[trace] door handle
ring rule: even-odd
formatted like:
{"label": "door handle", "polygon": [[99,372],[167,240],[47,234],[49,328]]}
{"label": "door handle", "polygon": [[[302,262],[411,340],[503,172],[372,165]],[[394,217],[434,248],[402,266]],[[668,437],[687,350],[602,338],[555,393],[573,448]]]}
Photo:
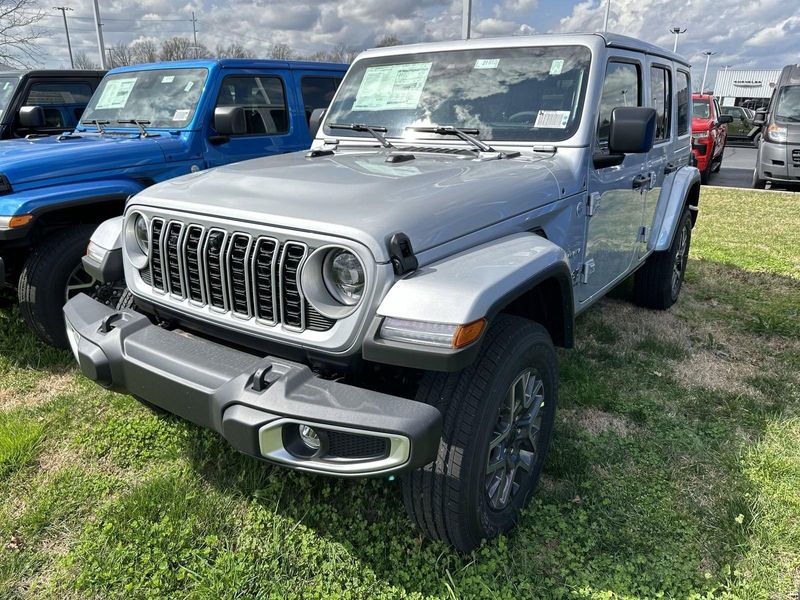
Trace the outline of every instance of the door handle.
{"label": "door handle", "polygon": [[632,189],[639,189],[644,187],[651,182],[651,178],[649,174],[642,174],[634,178],[632,182]]}
{"label": "door handle", "polygon": [[664,171],[664,175],[668,175],[677,171],[679,167],[674,163],[670,162],[665,166]]}

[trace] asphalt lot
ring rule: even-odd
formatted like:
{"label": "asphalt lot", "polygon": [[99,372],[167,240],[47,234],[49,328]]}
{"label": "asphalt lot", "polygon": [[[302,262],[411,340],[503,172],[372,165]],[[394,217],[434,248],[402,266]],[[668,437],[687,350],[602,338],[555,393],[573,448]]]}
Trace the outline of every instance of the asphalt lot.
{"label": "asphalt lot", "polygon": [[722,166],[719,173],[712,174],[709,183],[710,185],[726,187],[737,187],[750,188],[752,184],[752,176],[756,161],[757,152],[755,148],[741,145],[732,145],[728,144],[726,147]]}
{"label": "asphalt lot", "polygon": [[[712,186],[750,188],[752,184],[752,178],[757,156],[757,150],[752,147],[734,143],[726,146],[723,162],[720,172],[712,175],[709,182]],[[772,188],[768,186],[768,189],[778,189],[782,191],[797,191],[798,188],[784,188],[780,187]]]}

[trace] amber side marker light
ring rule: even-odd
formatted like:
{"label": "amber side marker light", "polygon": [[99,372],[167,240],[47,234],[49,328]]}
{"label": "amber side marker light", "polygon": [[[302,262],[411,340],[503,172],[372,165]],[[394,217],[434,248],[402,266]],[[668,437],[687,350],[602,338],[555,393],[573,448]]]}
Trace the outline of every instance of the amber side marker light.
{"label": "amber side marker light", "polygon": [[467,324],[458,326],[455,334],[453,338],[453,348],[458,349],[462,348],[470,344],[479,338],[485,327],[487,322],[485,318],[482,318]]}
{"label": "amber side marker light", "polygon": [[26,215],[22,215],[10,217],[7,222],[7,228],[11,229],[15,228],[22,227],[30,223],[33,219],[33,215],[28,214]]}

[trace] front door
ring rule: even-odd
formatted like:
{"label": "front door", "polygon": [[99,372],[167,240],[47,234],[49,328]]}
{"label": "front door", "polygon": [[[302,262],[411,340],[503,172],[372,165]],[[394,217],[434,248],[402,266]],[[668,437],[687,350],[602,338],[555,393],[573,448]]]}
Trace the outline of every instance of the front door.
{"label": "front door", "polygon": [[[577,295],[581,303],[589,301],[619,281],[629,270],[635,258],[639,231],[642,224],[643,204],[649,185],[646,154],[628,154],[621,165],[597,169],[590,162],[589,175],[590,208],[587,212],[587,226],[585,260]],[[619,55],[609,59],[598,114],[597,130],[594,153],[608,153],[609,130],[612,110],[617,107],[641,106],[645,91],[643,84],[643,65],[637,54],[620,51]]]}
{"label": "front door", "polygon": [[[215,107],[220,106],[227,107],[236,106],[244,108],[247,132],[242,135],[231,136],[223,143],[212,143],[214,136],[209,136],[206,155],[208,167],[212,167],[269,155],[301,150],[308,146],[305,142],[307,135],[298,135],[297,126],[305,127],[305,123],[295,123],[290,108],[294,100],[288,71],[267,74],[259,73],[242,73],[228,74],[223,78]],[[213,111],[209,120],[213,123]]]}

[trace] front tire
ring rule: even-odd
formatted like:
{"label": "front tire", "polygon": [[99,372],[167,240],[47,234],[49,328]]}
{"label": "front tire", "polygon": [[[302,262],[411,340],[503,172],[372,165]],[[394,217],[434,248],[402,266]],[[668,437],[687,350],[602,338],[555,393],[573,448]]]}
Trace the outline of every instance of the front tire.
{"label": "front tire", "polygon": [[469,552],[480,544],[483,539],[490,539],[511,529],[538,482],[550,444],[557,399],[557,357],[549,334],[542,325],[517,317],[501,314],[487,334],[479,356],[471,366],[457,373],[426,373],[417,395],[418,400],[432,404],[441,410],[444,417],[443,432],[436,461],[403,477],[403,495],[407,513],[429,537],[440,540],[461,552]]}
{"label": "front tire", "polygon": [[67,300],[79,293],[85,293],[112,306],[116,306],[118,293],[124,288],[124,282],[117,285],[97,282],[83,270],[81,259],[85,253],[90,238],[95,229],[96,225],[77,225],[52,234],[48,239],[33,250],[22,270],[18,287],[18,296],[21,315],[32,331],[45,342],[60,348],[69,348],[62,309]]}
{"label": "front tire", "polygon": [[634,300],[637,305],[647,308],[659,310],[665,310],[671,307],[678,299],[683,283],[691,240],[692,224],[690,212],[687,207],[683,213],[670,248],[665,251],[655,252],[649,256],[645,264],[635,273],[634,288]]}

